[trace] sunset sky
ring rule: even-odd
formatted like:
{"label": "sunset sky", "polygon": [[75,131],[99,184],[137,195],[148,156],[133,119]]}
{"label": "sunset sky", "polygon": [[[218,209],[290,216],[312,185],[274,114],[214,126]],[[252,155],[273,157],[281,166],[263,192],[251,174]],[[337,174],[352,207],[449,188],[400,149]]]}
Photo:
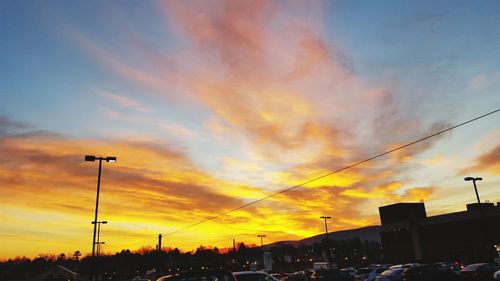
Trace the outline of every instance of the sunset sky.
{"label": "sunset sky", "polygon": [[[22,256],[35,257],[43,253],[91,253],[98,162],[84,162],[84,155],[117,156],[118,163],[103,163],[99,211],[99,220],[109,221],[101,229],[102,251],[107,253],[156,245],[158,233],[169,233],[443,129],[500,108],[500,0],[467,1],[247,1],[176,0],[166,1],[24,1],[4,0],[0,2],[0,240],[0,259]],[[230,247],[233,240],[259,244],[258,234],[266,234],[265,242],[302,239],[325,231],[321,215],[330,215],[329,230],[334,231],[379,224],[378,206],[424,200],[429,215],[465,210],[465,204],[475,202],[474,190],[463,176],[483,176],[478,185],[482,201],[500,202],[500,112],[398,152],[308,184],[221,217],[165,237],[162,245],[189,251],[200,245]]]}

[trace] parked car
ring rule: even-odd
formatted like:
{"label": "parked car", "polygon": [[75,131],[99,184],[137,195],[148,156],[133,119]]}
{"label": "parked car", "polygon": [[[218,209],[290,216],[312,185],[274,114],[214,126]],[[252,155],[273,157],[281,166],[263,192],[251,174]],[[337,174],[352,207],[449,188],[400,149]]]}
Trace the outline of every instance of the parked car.
{"label": "parked car", "polygon": [[455,261],[451,266],[452,270],[457,271],[457,272],[461,270],[465,267],[463,263],[458,261]]}
{"label": "parked car", "polygon": [[464,268],[464,266],[461,262],[457,261],[453,262],[441,262],[435,263],[444,267],[447,267],[453,270],[458,272]]}
{"label": "parked car", "polygon": [[381,273],[380,275],[375,278],[375,281],[402,281],[403,279],[402,275],[405,269],[406,268],[389,268]]}
{"label": "parked car", "polygon": [[460,272],[461,280],[468,281],[493,281],[494,279],[493,275],[499,268],[495,265],[487,263],[475,263],[477,264],[472,264],[465,266]]}
{"label": "parked car", "polygon": [[494,279],[495,281],[500,280],[500,270],[499,270],[495,272],[493,278],[494,276]]}
{"label": "parked car", "polygon": [[237,281],[277,281],[279,280],[275,278],[269,274],[265,272],[261,271],[242,271],[238,272],[233,272],[234,275]]}
{"label": "parked car", "polygon": [[426,265],[422,265],[406,268],[403,273],[403,281],[444,281],[442,280],[450,281],[454,281],[459,280],[459,276],[457,272],[453,271],[450,266],[444,266],[441,264],[430,264]]}
{"label": "parked car", "polygon": [[156,281],[215,281],[213,280],[222,281],[237,281],[234,275],[230,271],[220,270],[207,270],[203,271],[189,271],[177,273],[170,275],[164,276],[157,279]]}
{"label": "parked car", "polygon": [[354,281],[354,276],[353,276],[346,272],[336,269],[331,269],[327,270],[323,269],[319,269],[314,271],[310,278],[310,280],[315,281]]}
{"label": "parked car", "polygon": [[369,272],[363,281],[374,281],[376,277],[380,275],[383,272],[389,268],[385,267],[378,267],[374,268],[370,273]]}

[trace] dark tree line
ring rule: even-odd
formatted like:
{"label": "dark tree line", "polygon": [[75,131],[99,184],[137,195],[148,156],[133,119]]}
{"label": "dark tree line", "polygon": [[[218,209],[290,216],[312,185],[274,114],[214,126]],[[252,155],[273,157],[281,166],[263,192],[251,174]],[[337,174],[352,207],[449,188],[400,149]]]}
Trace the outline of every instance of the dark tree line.
{"label": "dark tree line", "polygon": [[[97,257],[98,270],[105,280],[130,280],[137,276],[143,276],[150,273],[149,278],[153,279],[159,276],[185,270],[201,270],[209,268],[221,268],[234,271],[249,270],[252,263],[257,262],[260,269],[262,265],[262,249],[253,245],[249,247],[242,243],[238,243],[236,250],[202,246],[193,251],[183,252],[176,248],[165,248],[160,252],[149,247],[144,247],[136,251],[123,250],[114,254]],[[362,241],[358,238],[353,239],[325,241],[311,245],[300,244],[296,246],[291,244],[280,243],[265,247],[265,252],[271,252],[273,260],[273,266],[276,271],[292,272],[297,270],[310,269],[313,262],[325,260],[329,257],[341,267],[379,263],[381,259],[381,247],[378,242],[370,241]],[[41,255],[33,260],[22,256],[0,262],[0,281],[29,279],[56,265],[61,265],[77,273],[81,276],[90,276],[92,267],[91,257],[87,256],[81,258],[81,253],[77,250],[73,256],[59,255]]]}

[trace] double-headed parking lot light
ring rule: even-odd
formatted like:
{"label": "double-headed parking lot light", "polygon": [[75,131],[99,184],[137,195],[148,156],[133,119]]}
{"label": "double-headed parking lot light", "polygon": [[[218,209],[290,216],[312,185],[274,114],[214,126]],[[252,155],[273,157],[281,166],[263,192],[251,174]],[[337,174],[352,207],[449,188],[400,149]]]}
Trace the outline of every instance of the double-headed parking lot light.
{"label": "double-headed parking lot light", "polygon": [[[97,188],[96,202],[95,213],[94,222],[93,220],[94,228],[93,232],[92,251],[92,257],[94,258],[95,256],[96,236],[98,221],[97,222],[98,216],[98,210],[99,198],[100,184],[102,165],[102,161],[104,160],[107,162],[113,163],[117,161],[117,158],[113,156],[109,157],[97,157],[93,155],[85,155],[85,161],[94,162],[97,160],[99,161],[98,175]],[[93,279],[95,279],[95,272],[97,265],[95,259],[94,260],[94,270]]]}

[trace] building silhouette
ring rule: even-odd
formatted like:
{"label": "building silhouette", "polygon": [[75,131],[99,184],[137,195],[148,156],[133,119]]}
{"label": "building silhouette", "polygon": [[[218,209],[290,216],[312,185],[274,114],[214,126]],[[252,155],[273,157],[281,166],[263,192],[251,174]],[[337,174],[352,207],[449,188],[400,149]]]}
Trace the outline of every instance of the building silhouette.
{"label": "building silhouette", "polygon": [[480,203],[486,219],[482,220],[478,203],[468,204],[465,211],[427,217],[424,203],[399,203],[378,208],[382,226],[380,234],[384,257],[385,261],[394,263],[407,262],[415,262],[460,261],[466,263],[491,260],[500,248],[500,203]]}

